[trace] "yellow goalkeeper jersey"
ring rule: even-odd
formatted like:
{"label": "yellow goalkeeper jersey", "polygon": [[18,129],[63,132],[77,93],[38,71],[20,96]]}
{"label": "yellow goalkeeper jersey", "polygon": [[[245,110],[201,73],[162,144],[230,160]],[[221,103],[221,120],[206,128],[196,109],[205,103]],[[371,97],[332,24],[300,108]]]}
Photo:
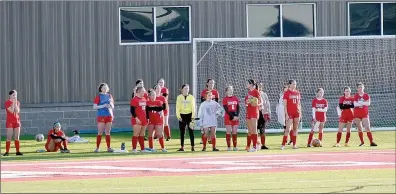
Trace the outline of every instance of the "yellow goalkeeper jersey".
{"label": "yellow goalkeeper jersey", "polygon": [[176,115],[178,119],[182,119],[181,118],[180,114],[192,114],[192,118],[195,118],[196,106],[195,98],[191,95],[185,96],[181,94],[177,97],[176,104]]}

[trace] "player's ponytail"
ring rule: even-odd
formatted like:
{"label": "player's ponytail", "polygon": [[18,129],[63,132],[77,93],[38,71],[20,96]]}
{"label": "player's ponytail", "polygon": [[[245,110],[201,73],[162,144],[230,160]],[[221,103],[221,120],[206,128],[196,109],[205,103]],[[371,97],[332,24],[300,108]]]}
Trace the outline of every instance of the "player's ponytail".
{"label": "player's ponytail", "polygon": [[248,83],[254,86],[255,84],[256,86],[256,84],[255,80],[251,79],[250,80],[249,78]]}
{"label": "player's ponytail", "polygon": [[101,93],[102,92],[102,88],[106,85],[108,84],[105,83],[101,83],[98,88],[98,92]]}

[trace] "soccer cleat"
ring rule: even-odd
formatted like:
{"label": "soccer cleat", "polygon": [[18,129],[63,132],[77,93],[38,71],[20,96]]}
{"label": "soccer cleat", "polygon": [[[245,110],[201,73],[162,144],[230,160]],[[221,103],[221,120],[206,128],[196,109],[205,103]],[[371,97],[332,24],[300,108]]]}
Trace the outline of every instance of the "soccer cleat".
{"label": "soccer cleat", "polygon": [[337,143],[332,147],[341,147],[339,143]]}
{"label": "soccer cleat", "polygon": [[151,151],[149,150],[143,149],[145,150],[141,150],[142,153],[151,153]]}
{"label": "soccer cleat", "polygon": [[16,152],[17,157],[18,155],[21,156],[24,154],[20,152]]}
{"label": "soccer cleat", "polygon": [[229,146],[227,149],[227,151],[231,151],[232,150]]}
{"label": "soccer cleat", "polygon": [[108,147],[107,152],[112,153],[115,151],[111,148],[109,148]]}
{"label": "soccer cleat", "polygon": [[157,138],[157,136],[156,136],[152,139],[156,140]]}
{"label": "soccer cleat", "polygon": [[285,146],[282,145],[280,149],[283,150],[284,150]]}
{"label": "soccer cleat", "polygon": [[193,147],[191,147],[191,151],[194,152],[195,150],[195,148]]}
{"label": "soccer cleat", "polygon": [[247,151],[249,152],[254,152],[258,151],[254,148],[252,148]]}
{"label": "soccer cleat", "polygon": [[233,151],[238,151],[239,150],[236,146],[235,148],[234,146]]}
{"label": "soccer cleat", "polygon": [[10,153],[6,152],[2,155],[5,156],[9,156],[9,154]]}
{"label": "soccer cleat", "polygon": [[152,150],[151,148],[151,152],[157,152],[157,150],[153,148]]}
{"label": "soccer cleat", "polygon": [[64,153],[70,153],[70,150],[66,149],[61,149],[61,151],[59,152]]}
{"label": "soccer cleat", "polygon": [[164,148],[160,151],[165,152],[166,152],[168,151]]}
{"label": "soccer cleat", "polygon": [[311,144],[307,144],[307,147],[312,147],[312,145]]}
{"label": "soccer cleat", "polygon": [[294,149],[298,149],[299,148],[295,145],[294,144],[292,148]]}
{"label": "soccer cleat", "polygon": [[220,150],[216,148],[213,148],[212,151],[217,152]]}
{"label": "soccer cleat", "polygon": [[166,141],[168,141],[172,138],[168,137],[167,136]]}
{"label": "soccer cleat", "polygon": [[262,145],[259,143],[258,144],[257,142],[256,147],[258,151],[260,149]]}
{"label": "soccer cleat", "polygon": [[203,147],[202,152],[206,151],[206,148],[204,148]]}
{"label": "soccer cleat", "polygon": [[200,144],[203,144],[203,141],[201,139]]}
{"label": "soccer cleat", "polygon": [[184,152],[184,150],[185,149],[181,148],[176,151],[180,152]]}
{"label": "soccer cleat", "polygon": [[264,145],[260,147],[262,148],[260,149],[270,149]]}
{"label": "soccer cleat", "polygon": [[364,143],[362,143],[358,146],[360,147],[364,146]]}
{"label": "soccer cleat", "polygon": [[344,145],[345,147],[349,147],[348,143],[345,143]]}
{"label": "soccer cleat", "polygon": [[371,145],[370,146],[374,147],[378,145],[374,142],[373,142],[369,144]]}
{"label": "soccer cleat", "polygon": [[293,144],[292,143],[292,141],[290,141],[286,144],[289,145]]}
{"label": "soccer cleat", "polygon": [[93,151],[96,153],[97,153],[101,150],[98,148],[97,148]]}
{"label": "soccer cleat", "polygon": [[132,153],[138,153],[138,152],[135,148],[134,150],[133,148]]}

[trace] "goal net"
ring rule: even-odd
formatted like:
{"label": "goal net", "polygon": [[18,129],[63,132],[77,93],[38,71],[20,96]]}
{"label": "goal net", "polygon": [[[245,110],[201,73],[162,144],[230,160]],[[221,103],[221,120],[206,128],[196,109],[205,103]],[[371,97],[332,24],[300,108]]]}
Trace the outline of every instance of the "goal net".
{"label": "goal net", "polygon": [[[326,127],[326,131],[336,131],[338,124],[337,106],[339,97],[343,94],[343,86],[350,86],[354,95],[357,90],[356,84],[362,81],[365,85],[365,91],[371,96],[370,117],[373,130],[396,130],[396,36],[376,37],[331,37],[301,38],[235,38],[223,39],[200,38],[194,39],[193,48],[193,71],[194,80],[193,87],[196,100],[200,99],[200,93],[205,87],[207,78],[213,78],[216,82],[215,88],[219,91],[221,100],[225,95],[225,87],[230,85],[234,86],[234,94],[241,100],[240,129],[246,129],[245,118],[245,108],[244,99],[247,94],[246,84],[248,79],[253,79],[264,84],[264,91],[268,94],[271,105],[271,121],[267,127],[267,132],[276,132],[283,131],[282,127],[277,121],[276,109],[282,89],[289,79],[297,80],[297,87],[302,96],[302,121],[303,131],[308,131],[311,127],[310,123],[312,119],[311,102],[315,97],[316,89],[320,87],[325,89],[325,97],[329,103]],[[222,117],[218,123],[220,131],[224,126]]]}

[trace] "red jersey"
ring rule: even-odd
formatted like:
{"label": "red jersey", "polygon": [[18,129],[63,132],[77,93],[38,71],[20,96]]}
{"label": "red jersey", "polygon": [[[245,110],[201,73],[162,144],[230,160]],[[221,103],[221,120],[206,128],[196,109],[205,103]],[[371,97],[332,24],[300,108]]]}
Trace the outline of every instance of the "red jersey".
{"label": "red jersey", "polygon": [[291,114],[298,112],[298,106],[300,102],[301,98],[299,91],[295,90],[296,91],[287,90],[284,94],[283,99],[286,100],[287,100],[287,111],[290,115]]}
{"label": "red jersey", "polygon": [[[354,97],[354,102],[361,102],[368,101],[370,100],[370,96],[366,93],[365,92],[362,96],[358,93],[356,93]],[[368,106],[361,106],[359,107],[354,107],[355,114],[360,115],[368,115],[369,110]]]}
{"label": "red jersey", "polygon": [[247,110],[246,108],[247,115],[251,115],[255,116],[257,114],[258,116],[258,113],[260,106],[252,106],[251,104],[247,103],[247,100],[253,97],[257,98],[258,100],[258,104],[262,103],[261,102],[260,98],[261,98],[259,91],[257,89],[253,89],[255,90],[252,90],[248,92],[248,96],[245,97],[245,103],[246,101]]}
{"label": "red jersey", "polygon": [[[211,89],[212,95],[212,99],[216,99],[215,98],[219,99],[219,94],[217,90],[213,89],[212,91]],[[202,90],[201,95],[201,99],[204,98],[202,99],[206,99],[206,92],[210,91],[208,89],[204,89],[205,90]]]}
{"label": "red jersey", "polygon": [[[162,103],[168,105],[168,102],[166,97],[162,96],[157,96],[156,99],[157,100],[161,101]],[[168,109],[165,109],[163,112],[165,117],[166,116],[168,115]],[[167,106],[166,106],[167,108],[169,107]]]}
{"label": "red jersey", "polygon": [[135,112],[137,117],[142,121],[142,120],[146,120],[146,106],[147,102],[146,98],[140,98],[136,96],[135,97],[131,99],[130,104],[131,106],[135,107]]}
{"label": "red jersey", "polygon": [[[149,120],[152,120],[159,121],[163,119],[163,111],[157,112],[159,111],[149,111],[148,116],[149,114]],[[160,100],[156,99],[155,101],[150,101],[152,100],[147,101],[147,106],[150,107],[162,107],[164,103]]]}
{"label": "red jersey", "polygon": [[[348,98],[344,96],[341,96],[339,99],[339,104],[348,105],[353,105],[354,101],[354,97],[352,96],[348,97]],[[344,115],[353,115],[353,113],[352,109],[341,109],[342,113],[341,111],[341,116]]]}
{"label": "red jersey", "polygon": [[[323,109],[328,107],[328,101],[326,99],[322,98],[323,99],[314,98],[312,102],[312,108],[319,108]],[[326,116],[326,112],[320,112],[316,111],[315,114],[315,118],[318,120],[325,120]]]}
{"label": "red jersey", "polygon": [[[9,111],[8,108],[10,108],[13,104],[14,103],[10,100],[7,100],[4,105],[5,106],[6,114],[6,123],[18,123],[20,122],[20,118],[19,113],[14,113]],[[20,104],[18,100],[16,103],[19,108]]]}
{"label": "red jersey", "polygon": [[169,90],[165,87],[164,86],[161,90],[161,95],[167,94],[166,95],[168,96],[166,98],[170,97],[169,96]]}
{"label": "red jersey", "polygon": [[149,99],[148,94],[149,93],[145,92],[143,97],[146,98],[147,101]]}
{"label": "red jersey", "polygon": [[58,132],[54,132],[56,131],[54,129],[50,129],[52,130],[49,130],[47,138],[47,144],[49,144],[52,139],[51,135],[55,135],[60,137],[65,136],[65,135],[62,130],[58,130]]}
{"label": "red jersey", "polygon": [[[226,96],[228,97],[224,97],[222,101],[223,106],[227,106],[227,110],[230,112],[235,112],[237,111],[237,107],[239,103],[239,99],[235,96]],[[229,120],[230,118],[230,117],[227,113],[226,115],[225,113],[224,118]]]}

